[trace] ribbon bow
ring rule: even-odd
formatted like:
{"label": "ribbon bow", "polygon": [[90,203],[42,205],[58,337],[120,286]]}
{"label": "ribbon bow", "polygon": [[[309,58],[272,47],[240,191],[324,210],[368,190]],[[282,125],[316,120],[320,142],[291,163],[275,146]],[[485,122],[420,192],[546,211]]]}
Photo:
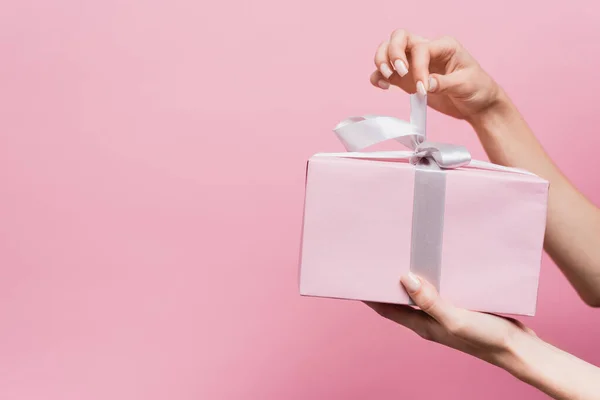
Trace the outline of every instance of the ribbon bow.
{"label": "ribbon bow", "polygon": [[335,127],[334,131],[348,152],[358,152],[373,145],[389,140],[396,140],[412,150],[411,152],[399,152],[387,153],[391,156],[395,155],[399,158],[407,158],[415,165],[420,163],[424,159],[433,160],[439,167],[444,169],[457,168],[468,165],[471,161],[471,156],[469,152],[464,146],[452,144],[430,142],[426,140],[426,124],[427,102],[426,96],[415,94],[410,97],[411,110],[410,122],[387,116],[368,115],[359,117],[351,117],[342,121]]}

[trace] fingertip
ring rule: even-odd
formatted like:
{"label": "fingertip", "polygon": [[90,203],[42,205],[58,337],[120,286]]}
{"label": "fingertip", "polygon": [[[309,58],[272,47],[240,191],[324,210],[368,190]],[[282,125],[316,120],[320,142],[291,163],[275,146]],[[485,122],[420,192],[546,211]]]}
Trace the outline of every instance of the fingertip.
{"label": "fingertip", "polygon": [[370,82],[373,86],[378,86],[378,81],[383,78],[381,74],[378,70],[375,70],[370,76],[369,78]]}
{"label": "fingertip", "polygon": [[389,89],[391,84],[390,83],[383,75],[378,69],[371,74],[370,79],[370,83],[374,86],[379,88],[385,90]]}
{"label": "fingertip", "polygon": [[417,90],[423,95],[427,93],[429,78],[429,70],[430,56],[427,44],[418,44],[412,47],[411,54],[412,56],[411,65]]}
{"label": "fingertip", "polygon": [[412,294],[418,292],[422,285],[421,279],[411,272],[409,272],[409,273],[401,277],[400,281],[409,294]]}
{"label": "fingertip", "polygon": [[425,96],[427,94],[427,90],[423,80],[418,80],[416,86],[417,92],[421,95]]}
{"label": "fingertip", "polygon": [[374,61],[377,69],[387,80],[393,73],[392,69],[389,64],[388,53],[388,46],[389,46],[388,42],[382,42],[376,51]]}
{"label": "fingertip", "polygon": [[379,69],[382,75],[387,79],[388,79],[392,76],[393,72],[390,66],[386,63],[382,63],[379,67]]}
{"label": "fingertip", "polygon": [[431,76],[429,76],[428,83],[428,92],[432,93],[436,91],[436,90],[439,86],[438,81],[435,77]]}
{"label": "fingertip", "polygon": [[381,79],[377,82],[378,87],[379,87],[384,90],[388,90],[390,87],[390,83],[385,80]]}
{"label": "fingertip", "polygon": [[394,67],[396,71],[400,77],[403,77],[409,73],[408,68],[406,62],[400,59],[397,59],[394,63]]}

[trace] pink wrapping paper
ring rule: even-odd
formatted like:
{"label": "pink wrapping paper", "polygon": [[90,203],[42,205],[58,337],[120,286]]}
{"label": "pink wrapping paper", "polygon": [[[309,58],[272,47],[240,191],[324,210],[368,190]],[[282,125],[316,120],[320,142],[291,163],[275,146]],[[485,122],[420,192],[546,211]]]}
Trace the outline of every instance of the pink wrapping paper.
{"label": "pink wrapping paper", "polygon": [[[409,272],[410,262],[415,166],[406,162],[347,158],[332,155],[312,157],[308,164],[300,268],[300,291],[302,295],[403,304],[409,304],[409,297],[399,284],[399,277]],[[443,297],[457,306],[473,310],[506,314],[535,315],[540,266],[546,219],[548,182],[536,176],[513,172],[458,168],[447,170],[439,291]]]}

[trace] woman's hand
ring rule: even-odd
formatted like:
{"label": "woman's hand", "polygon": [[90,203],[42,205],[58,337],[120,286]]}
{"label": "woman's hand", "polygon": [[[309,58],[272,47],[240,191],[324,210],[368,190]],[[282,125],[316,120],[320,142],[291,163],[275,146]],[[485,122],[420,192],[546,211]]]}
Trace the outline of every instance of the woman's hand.
{"label": "woman's hand", "polygon": [[600,369],[554,347],[538,338],[534,332],[517,321],[488,314],[469,311],[457,308],[440,298],[434,287],[424,280],[410,274],[400,279],[408,293],[420,310],[408,306],[374,303],[366,303],[382,316],[412,330],[424,338],[450,347],[479,358],[504,369],[519,379],[560,400],[574,399],[595,400],[600,399]]}
{"label": "woman's hand", "polygon": [[[371,84],[386,89],[392,84],[410,93],[416,92],[428,93],[428,104],[433,108],[448,115],[468,121],[474,129],[490,159],[494,163],[528,170],[550,181],[545,248],[587,304],[600,308],[600,247],[597,242],[600,229],[600,209],[578,192],[554,164],[510,99],[464,48],[453,38],[444,38],[431,41],[400,30],[393,33],[390,40],[381,44],[375,57],[376,70],[371,77]],[[376,311],[387,318],[411,329],[423,337],[472,355],[505,369],[516,377],[534,386],[557,399],[600,399],[600,369],[546,343],[517,321],[486,314],[459,309],[440,299],[435,289],[428,283],[413,276],[408,276],[401,279],[412,299],[421,308],[383,304],[368,304]]]}
{"label": "woman's hand", "polygon": [[537,337],[534,332],[517,321],[489,314],[469,311],[457,308],[440,298],[434,287],[426,281],[411,274],[400,279],[408,293],[420,310],[415,309],[409,306],[374,303],[366,303],[373,309],[382,316],[406,327],[412,330],[425,339],[433,341],[464,352],[506,369],[513,369],[517,367],[515,353],[513,344],[527,336],[533,338]]}
{"label": "woman's hand", "polygon": [[423,94],[429,93],[428,104],[433,108],[452,117],[468,120],[494,105],[498,100],[501,90],[491,77],[484,71],[476,61],[454,38],[447,37],[435,40],[429,40],[400,29],[393,32],[389,40],[381,43],[375,54],[375,62],[377,69],[371,76],[371,84],[384,89],[389,88],[390,84],[397,86],[409,93],[419,92]]}

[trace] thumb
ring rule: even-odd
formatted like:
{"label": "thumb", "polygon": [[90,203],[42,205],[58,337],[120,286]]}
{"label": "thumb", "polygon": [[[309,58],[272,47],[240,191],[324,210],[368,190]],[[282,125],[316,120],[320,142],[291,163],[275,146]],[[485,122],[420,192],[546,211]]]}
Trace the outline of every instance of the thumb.
{"label": "thumb", "polygon": [[468,95],[468,88],[469,90],[468,80],[460,70],[447,75],[437,74],[430,74],[428,89],[429,93],[453,95],[456,96],[463,96]]}
{"label": "thumb", "polygon": [[409,272],[409,273],[401,278],[401,282],[409,295],[417,306],[423,311],[428,314],[444,326],[448,326],[453,325],[458,318],[459,310],[442,299],[433,285],[419,277]]}

